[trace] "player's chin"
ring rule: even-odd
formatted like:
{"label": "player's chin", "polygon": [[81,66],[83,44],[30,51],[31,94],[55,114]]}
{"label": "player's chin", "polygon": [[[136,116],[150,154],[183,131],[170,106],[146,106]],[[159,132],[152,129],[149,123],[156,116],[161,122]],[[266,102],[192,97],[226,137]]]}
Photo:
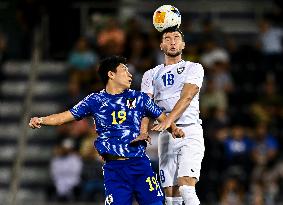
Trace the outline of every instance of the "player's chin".
{"label": "player's chin", "polygon": [[129,89],[131,87],[131,83],[127,83],[125,86],[125,89]]}
{"label": "player's chin", "polygon": [[178,51],[169,51],[165,54],[170,57],[175,57],[179,56],[182,52]]}

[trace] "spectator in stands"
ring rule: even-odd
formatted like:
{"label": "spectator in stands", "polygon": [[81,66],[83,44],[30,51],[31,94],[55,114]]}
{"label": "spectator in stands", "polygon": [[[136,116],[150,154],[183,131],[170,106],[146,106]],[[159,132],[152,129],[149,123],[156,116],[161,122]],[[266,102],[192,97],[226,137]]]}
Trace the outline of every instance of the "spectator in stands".
{"label": "spectator in stands", "polygon": [[109,18],[107,22],[105,23],[105,27],[101,29],[101,30],[98,34],[97,39],[97,43],[103,57],[105,56],[112,55],[120,55],[123,53],[125,44],[126,36],[124,31],[120,26],[117,20],[113,18]]}
{"label": "spectator in stands", "polygon": [[283,171],[283,163],[282,156],[270,170],[268,170],[268,171],[264,177],[265,181],[264,179],[265,184],[264,185],[266,188],[267,192],[270,196],[270,198],[272,198],[276,200],[278,200],[278,202],[282,202],[283,198],[282,194],[282,189]]}
{"label": "spectator in stands", "polygon": [[282,54],[283,50],[282,42],[283,36],[283,29],[278,27],[273,26],[271,21],[269,19],[265,18],[261,20],[259,24],[259,37],[258,35],[259,45],[260,49],[264,55],[269,56],[274,55],[278,55]]}
{"label": "spectator in stands", "polygon": [[213,80],[215,82],[216,88],[228,93],[232,92],[234,87],[233,81],[229,70],[230,66],[230,58],[229,54],[225,49],[218,46],[215,41],[211,39],[207,39],[205,43],[205,50],[203,54],[201,55],[200,59],[207,71],[208,76],[210,76]]}
{"label": "spectator in stands", "polygon": [[256,183],[251,186],[251,190],[250,197],[249,196],[251,203],[251,205],[265,205],[265,203],[264,188],[262,184],[262,183],[258,182],[260,183]]}
{"label": "spectator in stands", "polygon": [[209,39],[205,39],[203,43],[203,51],[201,56],[200,59],[204,66],[208,69],[212,67],[215,62],[222,62],[225,64],[229,63],[230,59],[229,53],[222,47],[219,46],[216,41],[211,38],[207,38]]}
{"label": "spectator in stands", "polygon": [[245,204],[244,197],[244,191],[243,187],[241,183],[237,178],[237,177],[230,176],[225,179],[223,184],[220,199],[220,205],[241,205]]}
{"label": "spectator in stands", "polygon": [[207,70],[208,76],[210,76],[213,80],[217,89],[222,90],[227,93],[229,93],[233,91],[234,87],[232,77],[229,70],[230,66],[230,58],[229,54],[224,48],[218,47],[214,41],[208,40],[205,45],[206,45],[206,50],[201,56],[201,61],[205,66]]}
{"label": "spectator in stands", "polygon": [[230,135],[225,139],[224,143],[225,155],[225,159],[227,167],[228,168],[226,169],[235,167],[240,170],[247,175],[244,177],[248,176],[251,169],[250,152],[251,154],[251,142],[250,138],[246,135],[244,128],[244,127],[237,123],[235,123],[232,127]]}
{"label": "spectator in stands", "polygon": [[282,109],[283,102],[283,98],[278,91],[278,86],[276,83],[275,77],[270,75],[271,76],[267,76],[266,81],[263,83],[261,91],[259,96],[257,100],[251,106],[252,112],[254,116],[257,121],[263,121],[270,124],[271,125],[273,129],[280,126],[280,124],[283,120],[283,107]]}
{"label": "spectator in stands", "polygon": [[70,67],[70,75],[69,86],[70,94],[75,96],[76,95],[81,91],[89,92],[87,91],[85,89],[90,86],[93,81],[97,81],[98,77],[96,73],[95,67],[97,66],[98,61],[98,57],[96,53],[92,50],[91,49],[88,42],[86,38],[82,37],[80,37],[76,43],[74,48],[71,52],[69,56],[68,63]]}
{"label": "spectator in stands", "polygon": [[68,138],[72,139],[73,143],[73,151],[78,152],[79,152],[81,146],[84,140],[84,138],[88,136],[91,129],[90,122],[87,120],[89,119],[84,119],[80,121],[74,121],[70,123],[62,125],[57,128],[60,136],[59,135],[58,142],[62,143],[61,142],[65,139]]}
{"label": "spectator in stands", "polygon": [[270,20],[266,18],[265,18],[260,21],[259,26],[258,43],[257,47],[258,46],[263,56],[263,62],[262,66],[264,71],[270,71],[270,70],[274,71],[275,69],[276,64],[280,62],[282,63],[283,62],[282,58],[283,50],[282,39],[283,41],[283,29],[278,27],[273,26]]}
{"label": "spectator in stands", "polygon": [[98,59],[98,58],[97,54],[93,52],[90,48],[89,44],[86,38],[82,37],[80,37],[76,43],[74,49],[70,54],[68,61],[68,63],[72,69],[80,71],[84,71],[92,69],[97,63]]}
{"label": "spectator in stands", "polygon": [[268,176],[267,178],[268,174],[272,169],[272,168],[276,161],[275,161],[278,154],[278,150],[279,146],[278,142],[275,137],[274,137],[270,134],[268,132],[267,124],[263,123],[258,123],[255,128],[255,134],[252,143],[252,158],[254,165],[253,172],[252,170],[251,180],[252,184],[255,184],[259,182],[264,184],[264,187],[265,191],[269,191],[267,185],[272,181]]}
{"label": "spectator in stands", "polygon": [[208,113],[211,109],[215,109],[215,112],[222,113],[220,112],[226,113],[226,111],[228,104],[228,100],[226,94],[223,90],[217,89],[215,83],[212,78],[208,78],[206,81],[205,85],[205,89],[203,93],[202,91],[200,98],[201,98],[200,102],[200,106],[201,112],[203,117],[208,117]]}
{"label": "spectator in stands", "polygon": [[55,148],[55,156],[51,160],[50,171],[52,180],[56,189],[55,199],[59,201],[72,201],[76,199],[77,191],[81,181],[82,161],[81,157],[76,154],[73,150],[74,148],[74,144],[73,140],[69,139],[62,140],[62,144]]}
{"label": "spectator in stands", "polygon": [[275,137],[268,133],[268,129],[267,124],[263,123],[258,123],[255,128],[255,134],[253,138],[252,145],[252,158],[256,165],[267,165],[273,161],[277,155],[278,153],[278,143]]}
{"label": "spectator in stands", "polygon": [[96,130],[95,126],[94,124],[94,129],[89,130],[89,134],[83,140],[80,147],[80,155],[82,156],[83,160],[82,178],[81,189],[81,199],[84,201],[94,201],[99,202],[103,201],[104,197],[104,192],[103,173],[102,169],[104,162],[100,155],[98,153],[93,144],[98,135],[95,131],[93,134],[93,130]]}

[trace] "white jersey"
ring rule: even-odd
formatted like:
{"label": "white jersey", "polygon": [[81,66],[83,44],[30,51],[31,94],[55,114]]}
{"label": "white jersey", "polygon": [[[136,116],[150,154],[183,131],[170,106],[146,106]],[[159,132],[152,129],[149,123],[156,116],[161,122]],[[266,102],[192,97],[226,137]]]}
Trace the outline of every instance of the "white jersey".
{"label": "white jersey", "polygon": [[[201,64],[183,60],[175,64],[165,66],[164,64],[159,65],[152,69],[151,69],[144,73],[141,86],[141,91],[147,93],[152,94],[154,99],[155,103],[161,107],[165,113],[170,113],[179,99],[181,94],[182,89],[185,83],[196,84],[200,89],[202,85],[204,75],[204,71]],[[174,123],[179,124],[186,124],[201,123],[201,120],[199,118],[199,91],[194,97],[188,107],[179,119]]]}

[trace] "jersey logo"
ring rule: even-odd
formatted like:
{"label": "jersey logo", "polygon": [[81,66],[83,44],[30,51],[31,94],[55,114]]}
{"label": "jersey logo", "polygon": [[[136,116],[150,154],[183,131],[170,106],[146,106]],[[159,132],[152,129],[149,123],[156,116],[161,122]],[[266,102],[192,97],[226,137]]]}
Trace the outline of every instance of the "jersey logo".
{"label": "jersey logo", "polygon": [[104,204],[111,205],[109,204],[113,203],[113,198],[112,194],[110,195],[108,195],[105,200],[106,203]]}
{"label": "jersey logo", "polygon": [[130,98],[126,100],[128,101],[127,102],[126,106],[130,109],[132,109],[136,107],[136,98]]}
{"label": "jersey logo", "polygon": [[185,67],[179,67],[181,68],[177,68],[177,73],[180,74],[184,71]]}

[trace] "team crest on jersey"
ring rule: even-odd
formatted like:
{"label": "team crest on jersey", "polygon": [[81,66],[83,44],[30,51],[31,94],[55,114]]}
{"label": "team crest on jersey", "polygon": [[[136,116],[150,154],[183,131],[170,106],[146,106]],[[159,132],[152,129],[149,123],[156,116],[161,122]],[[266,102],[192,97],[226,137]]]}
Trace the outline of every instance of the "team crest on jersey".
{"label": "team crest on jersey", "polygon": [[132,109],[136,107],[136,98],[130,98],[126,100],[128,101],[127,102],[126,106],[130,109]]}
{"label": "team crest on jersey", "polygon": [[105,200],[105,204],[108,205],[112,204],[113,202],[113,198],[112,194],[111,194],[107,196]]}
{"label": "team crest on jersey", "polygon": [[184,71],[185,67],[181,67],[177,68],[177,73],[180,74]]}

